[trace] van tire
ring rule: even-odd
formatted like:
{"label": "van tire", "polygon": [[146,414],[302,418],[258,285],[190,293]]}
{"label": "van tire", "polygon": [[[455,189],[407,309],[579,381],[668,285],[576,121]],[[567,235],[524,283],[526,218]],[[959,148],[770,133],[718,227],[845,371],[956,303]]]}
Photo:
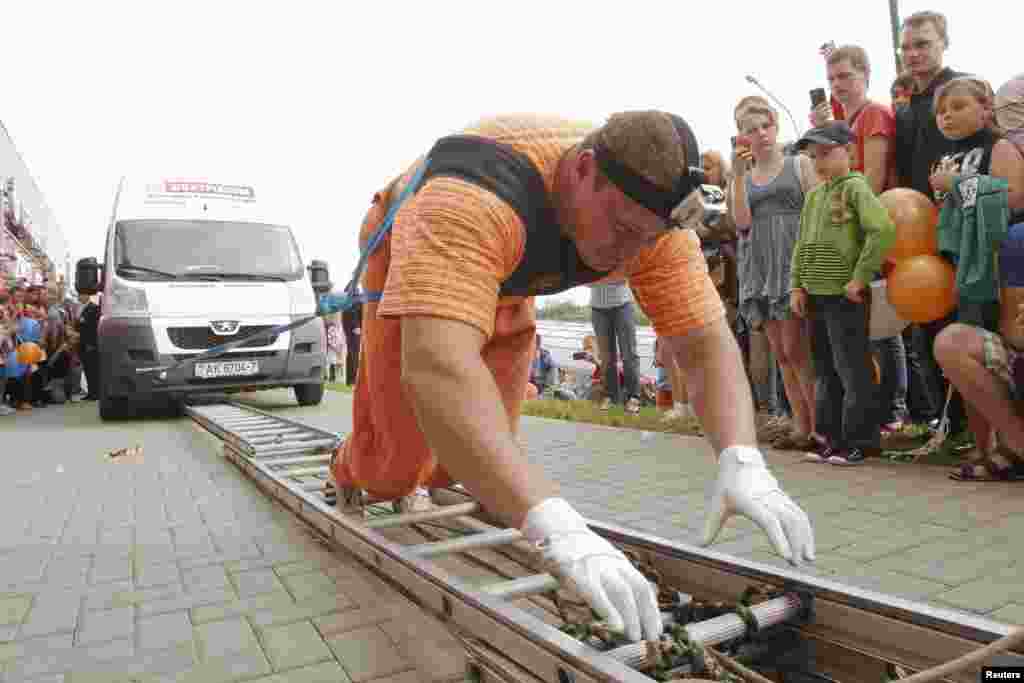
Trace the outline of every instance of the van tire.
{"label": "van tire", "polygon": [[325,390],[325,386],[322,382],[318,384],[308,384],[294,385],[293,388],[296,398],[300,406],[310,406],[319,405],[322,401]]}
{"label": "van tire", "polygon": [[98,400],[99,408],[99,414],[102,421],[110,421],[123,419],[127,417],[127,412],[126,408],[128,404],[126,400],[111,398],[101,389],[100,396]]}
{"label": "van tire", "polygon": [[184,398],[179,398],[167,397],[164,402],[167,415],[172,418],[183,418],[186,414]]}

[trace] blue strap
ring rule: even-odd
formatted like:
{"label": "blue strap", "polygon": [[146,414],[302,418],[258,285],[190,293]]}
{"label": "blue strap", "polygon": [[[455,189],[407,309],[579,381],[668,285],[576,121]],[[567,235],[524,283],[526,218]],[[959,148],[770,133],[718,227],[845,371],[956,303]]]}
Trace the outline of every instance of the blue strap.
{"label": "blue strap", "polygon": [[347,311],[359,302],[375,302],[381,300],[382,292],[372,292],[356,293],[359,281],[365,271],[370,255],[375,251],[391,228],[400,206],[418,189],[430,160],[426,159],[394,202],[392,202],[384,218],[368,240],[366,248],[362,251],[350,281],[343,290],[344,294],[340,296],[329,293],[321,296],[319,300],[320,313],[323,314]]}

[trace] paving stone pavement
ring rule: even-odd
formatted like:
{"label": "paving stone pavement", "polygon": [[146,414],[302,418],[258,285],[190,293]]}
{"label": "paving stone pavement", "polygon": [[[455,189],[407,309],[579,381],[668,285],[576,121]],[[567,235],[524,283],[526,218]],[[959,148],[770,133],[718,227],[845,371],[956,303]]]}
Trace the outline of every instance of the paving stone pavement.
{"label": "paving stone pavement", "polygon": [[[0,419],[0,451],[5,469],[0,490],[0,681],[70,681],[124,681],[224,681],[245,679],[271,683],[335,681],[406,683],[463,679],[465,663],[461,650],[446,630],[341,553],[330,551],[291,513],[270,500],[221,456],[217,441],[185,420],[151,419],[105,424],[98,421],[95,404],[73,404]],[[804,571],[846,583],[1011,623],[1024,623],[1024,546],[1015,542],[1024,526],[1024,485],[951,483],[941,468],[876,463],[847,469],[801,463],[794,453],[766,453],[784,488],[812,515],[819,560]],[[682,542],[695,542],[703,519],[703,491],[715,470],[708,446],[700,439],[524,418],[520,435],[530,458],[561,484],[564,494],[586,515]],[[331,430],[346,431],[351,421],[351,397],[331,392],[319,408],[298,408],[287,392],[266,392],[250,397],[252,403]],[[772,565],[783,564],[754,524],[734,517],[720,535],[713,549]],[[137,443],[144,447],[142,463],[109,461],[106,452]]]}
{"label": "paving stone pavement", "polygon": [[[0,682],[203,682],[249,680],[264,683],[418,683],[456,681],[465,678],[465,658],[456,640],[440,625],[342,553],[328,549],[291,512],[270,500],[220,455],[219,442],[184,419],[149,419],[106,424],[99,422],[94,402],[44,408],[0,420],[0,455],[5,469],[0,484],[0,653]],[[119,463],[104,457],[109,451],[138,443],[144,447],[142,463]],[[278,392],[283,403],[295,406],[289,395]],[[329,402],[323,409],[341,410],[341,403]]]}
{"label": "paving stone pavement", "polygon": [[[1019,542],[1024,526],[1024,483],[970,483],[950,481],[943,467],[873,461],[860,467],[844,468],[803,462],[797,453],[765,450],[765,456],[784,489],[808,512],[815,530],[817,561],[796,571],[946,609],[979,615],[1010,624],[1024,624],[1024,545]],[[561,487],[563,494],[586,516],[685,543],[699,543],[704,517],[704,490],[718,470],[705,439],[524,417],[520,431],[525,450]],[[770,565],[790,567],[772,549],[766,535],[748,519],[733,517],[726,525],[711,549]],[[337,395],[332,402],[331,411],[302,417],[319,426],[343,430],[349,426],[349,396]],[[340,412],[332,406],[345,402]]]}

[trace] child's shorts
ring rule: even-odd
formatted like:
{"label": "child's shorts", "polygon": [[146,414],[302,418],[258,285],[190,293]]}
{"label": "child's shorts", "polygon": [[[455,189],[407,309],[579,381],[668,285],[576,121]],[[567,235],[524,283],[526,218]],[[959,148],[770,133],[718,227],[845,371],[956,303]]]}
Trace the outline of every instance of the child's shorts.
{"label": "child's shorts", "polygon": [[1024,369],[1020,362],[1024,359],[1024,354],[1007,345],[1001,336],[988,330],[978,329],[983,341],[984,357],[984,366],[988,371],[1005,385],[1010,398],[1018,401],[1022,399],[1020,378],[1014,376],[1021,374]]}

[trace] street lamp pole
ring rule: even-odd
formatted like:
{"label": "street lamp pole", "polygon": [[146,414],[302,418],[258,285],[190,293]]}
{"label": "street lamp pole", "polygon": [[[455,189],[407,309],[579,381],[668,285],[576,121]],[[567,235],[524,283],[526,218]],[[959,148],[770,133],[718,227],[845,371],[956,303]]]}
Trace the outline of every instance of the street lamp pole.
{"label": "street lamp pole", "polygon": [[898,76],[902,71],[902,66],[900,54],[900,23],[898,7],[898,0],[889,0],[889,4],[891,25],[894,54],[896,70]]}
{"label": "street lamp pole", "polygon": [[799,139],[801,135],[800,129],[795,119],[790,111],[782,101],[764,87],[756,78],[751,75],[746,75],[746,80],[757,87],[764,92],[767,96],[784,110],[788,116],[794,128],[796,139]]}

